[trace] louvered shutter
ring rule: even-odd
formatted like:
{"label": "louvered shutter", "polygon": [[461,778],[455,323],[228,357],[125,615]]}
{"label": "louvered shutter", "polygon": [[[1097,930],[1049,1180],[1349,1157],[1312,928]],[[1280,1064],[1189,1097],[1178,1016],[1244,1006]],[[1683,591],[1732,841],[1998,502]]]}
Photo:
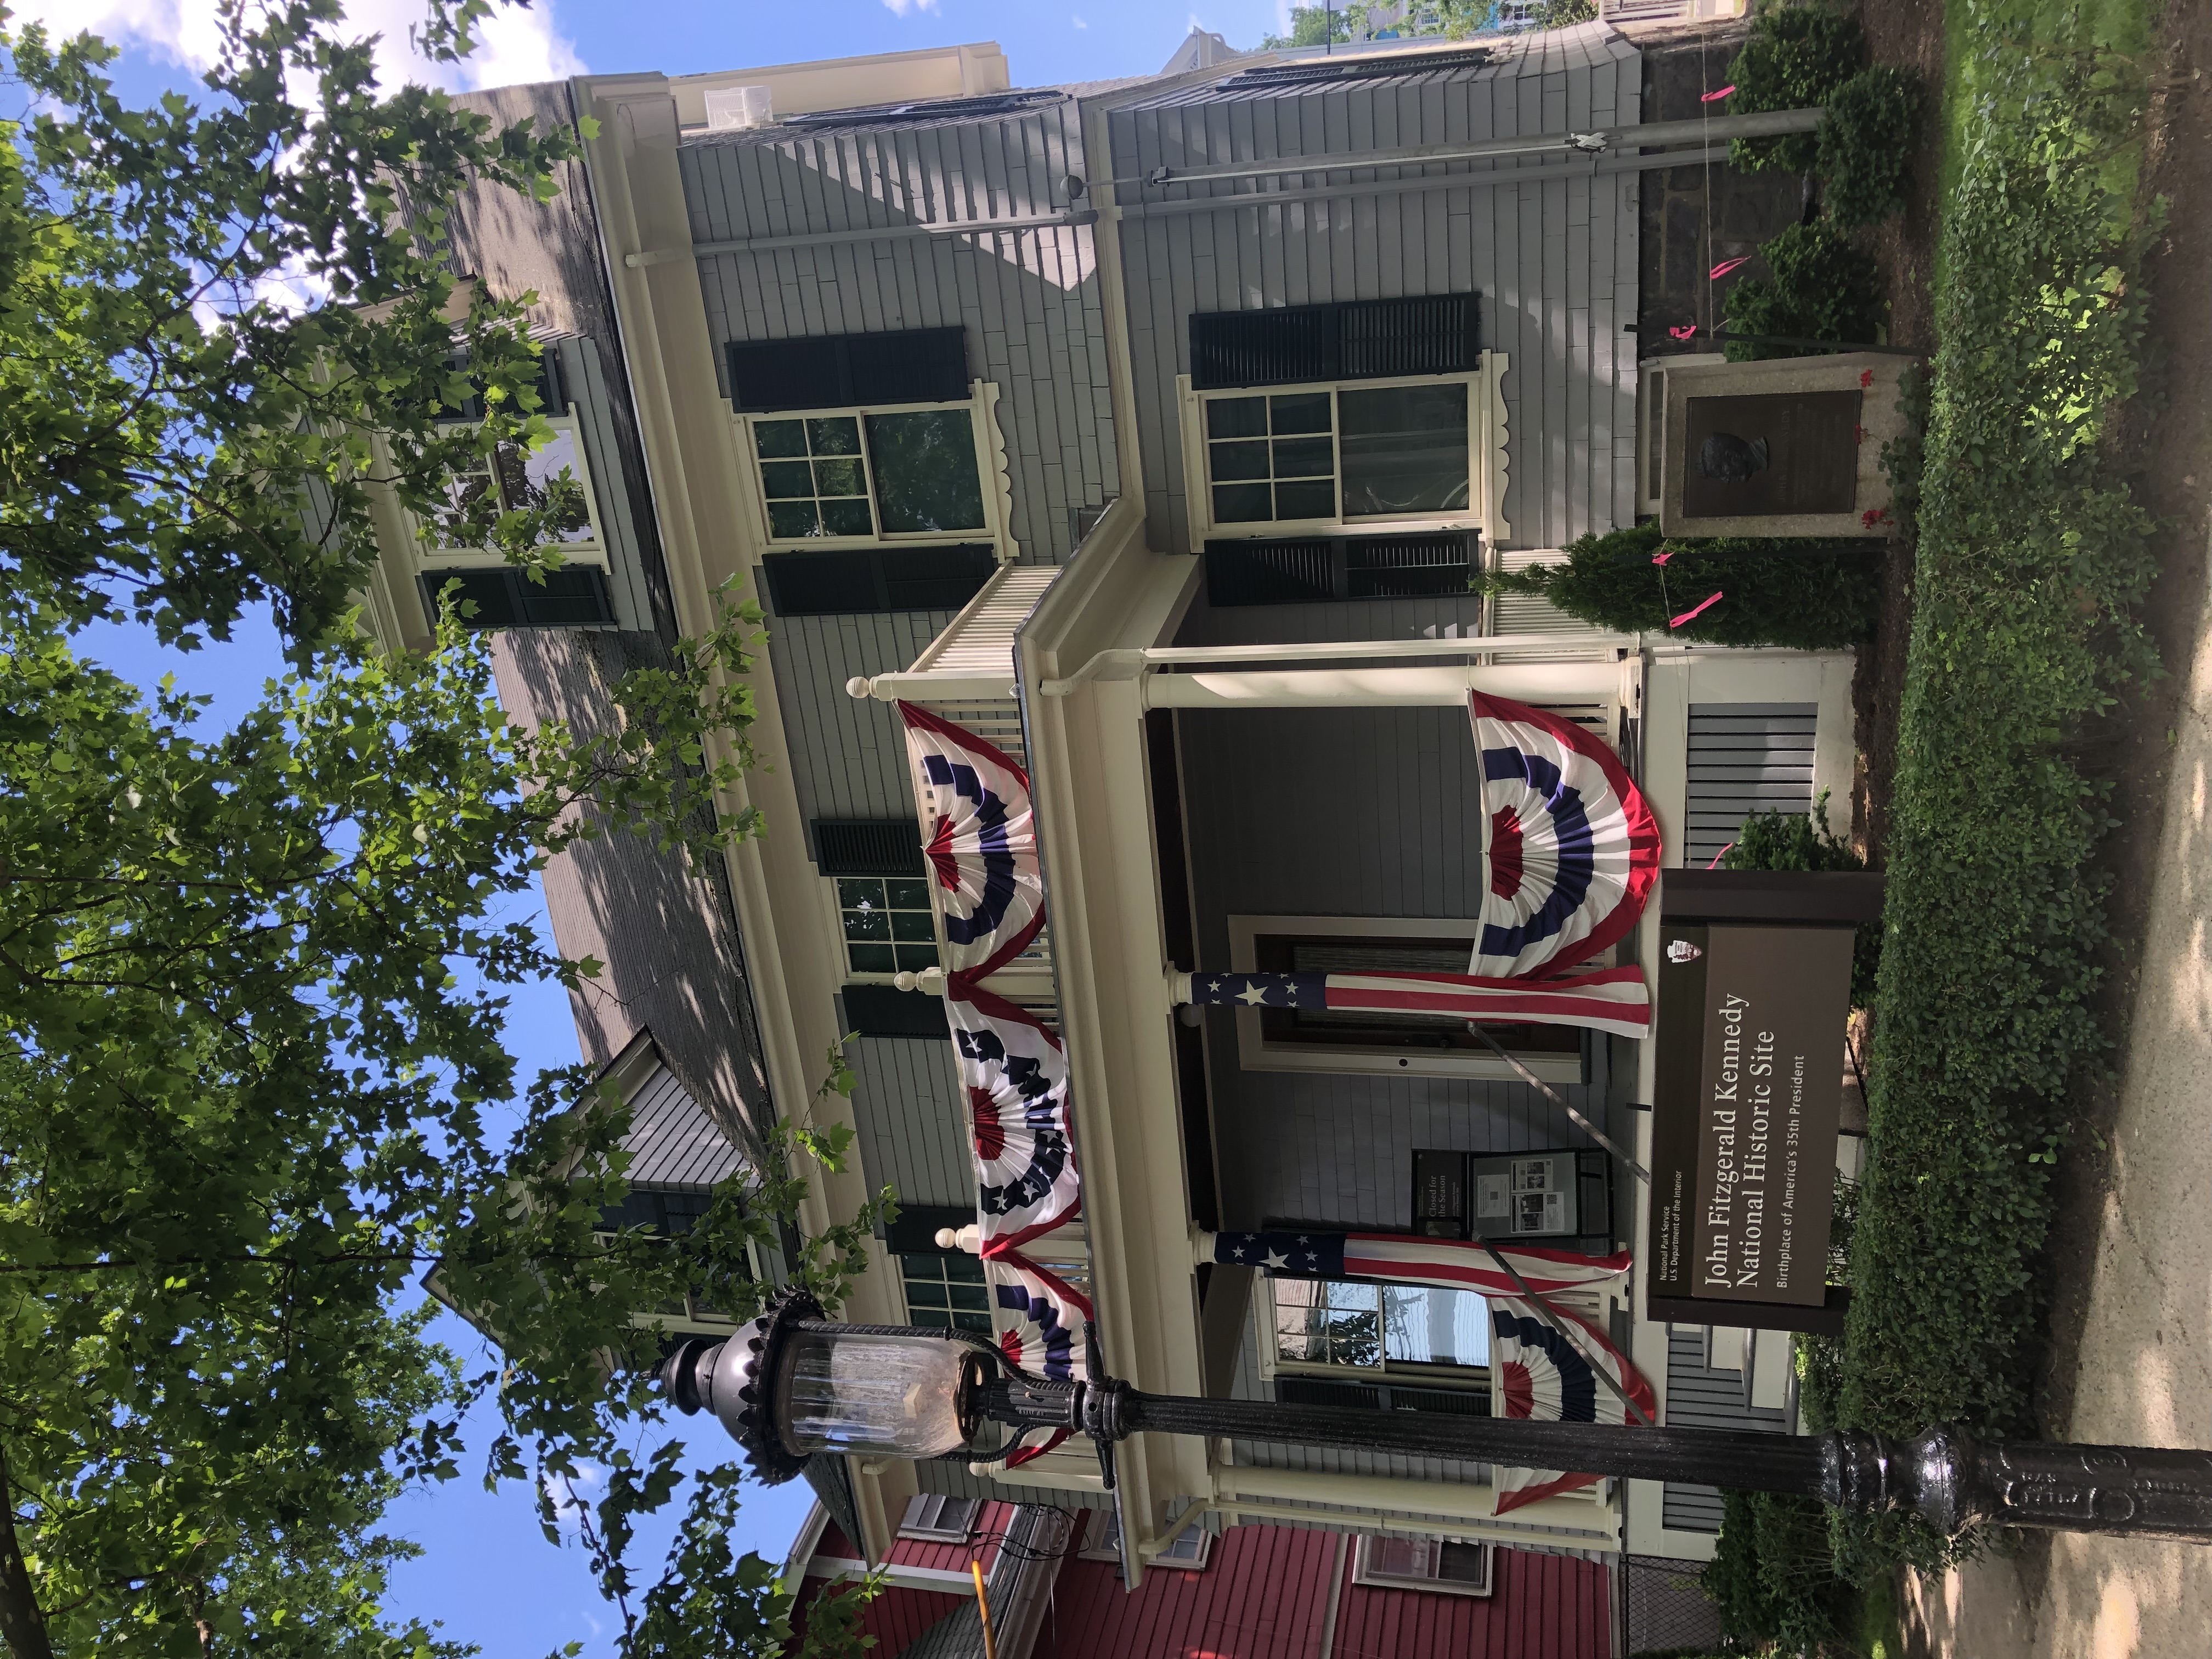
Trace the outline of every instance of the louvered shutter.
{"label": "louvered shutter", "polygon": [[918,824],[913,817],[887,820],[817,820],[812,824],[819,867],[824,876],[902,876],[924,873]]}
{"label": "louvered shutter", "polygon": [[1273,540],[1216,539],[1206,543],[1204,552],[1209,605],[1224,607],[1431,596],[1466,596],[1470,593],[1478,539],[1468,532],[1450,532],[1426,535],[1315,538]]}
{"label": "louvered shutter", "polygon": [[1207,543],[1205,557],[1209,604],[1219,607],[1325,602],[1335,597],[1332,544],[1327,538],[1294,541],[1218,541]]}
{"label": "louvered shutter", "polygon": [[780,616],[878,613],[886,611],[959,610],[975,597],[998,566],[994,547],[988,543],[770,554],[763,562],[772,609]]}
{"label": "louvered shutter", "polygon": [[477,611],[462,620],[474,629],[593,627],[611,625],[614,620],[604,572],[592,566],[572,565],[546,574],[541,585],[514,568],[427,571],[420,577],[427,614],[434,628],[441,593],[448,582],[459,582],[460,599],[474,602]]}
{"label": "louvered shutter", "polygon": [[740,413],[844,408],[860,404],[962,401],[969,396],[963,330],[953,327],[817,337],[769,342],[730,342],[726,349],[732,404]]}
{"label": "louvered shutter", "polygon": [[1189,325],[1191,372],[1195,389],[1208,390],[1467,372],[1479,364],[1477,295],[1462,294],[1192,315]]}

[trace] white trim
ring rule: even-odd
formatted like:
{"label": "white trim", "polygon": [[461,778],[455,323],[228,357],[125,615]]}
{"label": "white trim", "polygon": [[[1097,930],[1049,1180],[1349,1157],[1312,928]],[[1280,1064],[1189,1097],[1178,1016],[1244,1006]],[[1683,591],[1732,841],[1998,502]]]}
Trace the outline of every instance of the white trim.
{"label": "white trim", "polygon": [[[1236,1010],[1239,1066],[1250,1071],[1444,1076],[1512,1081],[1519,1076],[1504,1060],[1488,1052],[1395,1051],[1363,1045],[1358,1048],[1268,1042],[1264,1037],[1258,1009],[1241,1006]],[[1468,940],[1470,956],[1483,924],[1476,918],[1410,918],[1231,915],[1229,918],[1231,972],[1256,972],[1256,939],[1264,934],[1296,933],[1350,938],[1439,938]],[[1531,1053],[1518,1056],[1537,1077],[1548,1083],[1579,1085],[1583,1079],[1581,1056]],[[1602,965],[1602,954],[1589,965]]]}
{"label": "white trim", "polygon": [[[1176,385],[1186,482],[1186,506],[1194,550],[1209,539],[1269,539],[1286,536],[1433,532],[1474,530],[1493,543],[1510,534],[1502,513],[1507,469],[1506,414],[1501,381],[1510,363],[1505,355],[1484,351],[1475,368],[1450,374],[1196,390],[1188,374],[1177,376]],[[1449,384],[1468,386],[1468,502],[1464,507],[1396,518],[1342,516],[1341,418],[1336,398],[1341,392]],[[1213,518],[1204,405],[1223,399],[1327,393],[1332,398],[1331,441],[1338,517],[1217,523]]]}
{"label": "white trim", "polygon": [[[738,453],[740,491],[749,506],[754,538],[766,553],[902,548],[992,543],[1002,564],[1018,553],[1009,532],[1013,507],[1006,440],[996,416],[1000,388],[993,381],[974,380],[963,399],[846,405],[813,409],[731,413],[732,440]],[[963,410],[969,416],[983,524],[969,530],[883,532],[872,459],[866,443],[865,417],[870,416]],[[878,530],[867,536],[777,537],[772,532],[752,427],[760,422],[843,417],[860,422],[861,464],[871,513]]]}

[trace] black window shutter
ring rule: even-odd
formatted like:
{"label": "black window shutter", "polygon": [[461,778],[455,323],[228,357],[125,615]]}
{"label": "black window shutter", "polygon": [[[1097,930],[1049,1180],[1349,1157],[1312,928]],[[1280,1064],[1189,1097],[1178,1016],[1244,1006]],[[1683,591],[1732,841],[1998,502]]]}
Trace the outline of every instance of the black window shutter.
{"label": "black window shutter", "polygon": [[958,610],[972,599],[997,567],[995,550],[989,543],[910,547],[769,554],[763,561],[767,588],[774,611],[780,616],[878,613],[884,611]]}
{"label": "black window shutter", "polygon": [[813,826],[819,868],[824,876],[907,876],[924,872],[918,823],[913,818],[887,820],[816,820]]}
{"label": "black window shutter", "polygon": [[900,1205],[898,1218],[885,1225],[885,1242],[891,1255],[938,1254],[942,1250],[934,1236],[941,1228],[955,1229],[976,1223],[978,1215],[974,1209]]}
{"label": "black window shutter", "polygon": [[1463,372],[1474,368],[1479,360],[1477,295],[1463,294],[1192,315],[1189,324],[1193,386],[1203,390]]}
{"label": "black window shutter", "polygon": [[842,988],[847,1028],[866,1036],[929,1037],[950,1042],[951,1039],[942,999],[926,993],[901,991],[890,985],[852,984]]}
{"label": "black window shutter", "polygon": [[732,404],[740,413],[836,408],[870,404],[962,401],[969,396],[963,329],[952,327],[818,337],[770,342],[730,342],[726,348]]}
{"label": "black window shutter", "polygon": [[475,603],[476,612],[463,618],[466,625],[476,629],[590,627],[608,626],[615,622],[604,572],[592,566],[574,565],[546,574],[541,585],[518,569],[506,568],[427,571],[420,578],[428,616],[434,628],[441,594],[449,582],[459,581],[459,599]]}
{"label": "black window shutter", "polygon": [[854,404],[865,404],[961,401],[969,395],[963,329],[954,327],[843,337]]}
{"label": "black window shutter", "polygon": [[1478,538],[1467,532],[1451,532],[1425,535],[1344,537],[1276,540],[1212,540],[1204,550],[1208,603],[1218,607],[1328,602],[1333,600],[1468,595],[1474,570]]}

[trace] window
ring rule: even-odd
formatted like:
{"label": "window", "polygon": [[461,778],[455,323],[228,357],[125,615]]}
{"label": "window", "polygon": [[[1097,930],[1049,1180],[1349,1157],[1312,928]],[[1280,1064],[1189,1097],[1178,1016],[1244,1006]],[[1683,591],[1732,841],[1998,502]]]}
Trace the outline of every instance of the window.
{"label": "window", "polygon": [[[1150,1565],[1192,1571],[1202,1571],[1208,1565],[1213,1535],[1200,1520],[1194,1520],[1176,1534],[1163,1550],[1147,1559]],[[1118,1514],[1110,1509],[1090,1511],[1079,1556],[1084,1559],[1121,1562],[1121,1537]]]}
{"label": "window", "polygon": [[1209,540],[1204,550],[1208,603],[1214,608],[1469,593],[1480,538],[1471,532],[1415,536],[1323,537],[1293,540]]}
{"label": "window", "polygon": [[885,974],[921,970],[939,964],[935,930],[927,879],[921,877],[839,877],[834,881],[849,971],[860,974]]}
{"label": "window", "polygon": [[[1516,1074],[1462,1023],[1426,1016],[1331,1010],[1241,1007],[1236,1010],[1240,1061],[1244,1069],[1400,1073],[1511,1079]],[[1417,971],[1467,973],[1480,923],[1466,918],[1261,917],[1231,915],[1231,970],[1303,973]],[[1547,1083],[1584,1083],[1584,1031],[1565,1026],[1486,1024],[1488,1033]]]}
{"label": "window", "polygon": [[960,1251],[902,1254],[898,1257],[910,1324],[920,1326],[948,1326],[990,1336],[994,1329],[988,1288],[981,1259]]}
{"label": "window", "polygon": [[1211,396],[1203,400],[1207,477],[1212,523],[1218,525],[1398,519],[1467,512],[1470,503],[1469,386],[1462,382]]}
{"label": "window", "polygon": [[971,1538],[981,1508],[980,1500],[923,1493],[909,1500],[898,1528],[898,1536],[907,1539],[964,1543]]}
{"label": "window", "polygon": [[1431,1286],[1384,1285],[1368,1282],[1286,1279],[1271,1279],[1277,1364],[1382,1370],[1411,1366],[1480,1370],[1489,1364],[1489,1317],[1486,1300],[1477,1293]]}
{"label": "window", "polygon": [[1369,1587],[1411,1589],[1473,1596],[1491,1595],[1491,1546],[1406,1537],[1382,1537],[1363,1534],[1358,1540],[1354,1583]]}
{"label": "window", "polygon": [[820,538],[866,538],[977,531],[987,526],[969,410],[964,407],[752,419],[750,422],[771,540],[787,542]]}

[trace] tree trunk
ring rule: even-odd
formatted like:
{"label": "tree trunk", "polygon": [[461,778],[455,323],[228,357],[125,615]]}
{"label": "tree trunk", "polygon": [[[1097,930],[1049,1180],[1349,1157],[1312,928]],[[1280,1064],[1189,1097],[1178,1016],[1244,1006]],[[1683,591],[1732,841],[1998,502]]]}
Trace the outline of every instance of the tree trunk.
{"label": "tree trunk", "polygon": [[13,1517],[13,1492],[3,1447],[0,1447],[0,1639],[4,1639],[12,1659],[52,1659],[52,1651],[42,1612],[39,1607],[19,1545]]}

